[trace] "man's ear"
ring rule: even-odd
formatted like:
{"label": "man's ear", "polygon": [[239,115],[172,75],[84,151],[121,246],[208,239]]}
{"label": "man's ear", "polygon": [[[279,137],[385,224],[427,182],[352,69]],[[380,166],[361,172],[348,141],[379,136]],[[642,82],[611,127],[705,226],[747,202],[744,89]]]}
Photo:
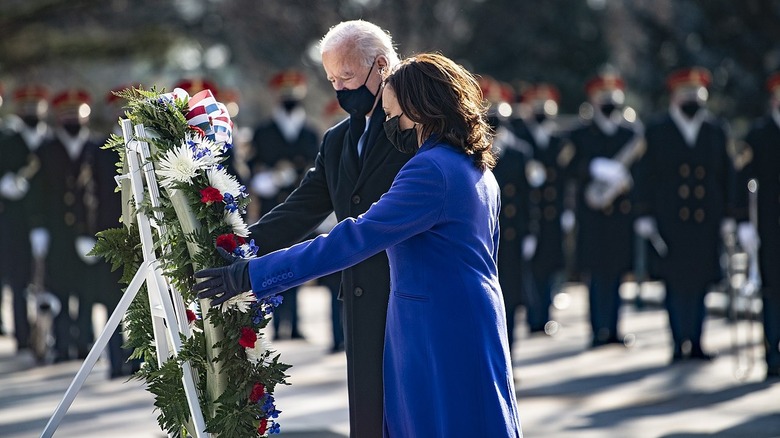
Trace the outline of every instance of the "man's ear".
{"label": "man's ear", "polygon": [[383,74],[385,73],[388,66],[388,58],[384,55],[379,55],[377,58],[377,65],[379,72]]}

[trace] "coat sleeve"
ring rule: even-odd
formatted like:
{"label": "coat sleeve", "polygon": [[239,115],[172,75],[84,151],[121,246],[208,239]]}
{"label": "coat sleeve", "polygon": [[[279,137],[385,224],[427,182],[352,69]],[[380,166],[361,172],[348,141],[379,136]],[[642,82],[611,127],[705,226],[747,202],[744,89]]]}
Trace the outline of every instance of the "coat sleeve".
{"label": "coat sleeve", "polygon": [[390,190],[357,219],[347,218],[335,226],[330,233],[250,261],[249,269],[252,287],[258,298],[266,297],[304,283],[309,280],[345,269],[434,226],[442,215],[446,190],[445,180],[439,167],[431,160],[419,156],[407,163],[397,176]]}
{"label": "coat sleeve", "polygon": [[307,172],[300,184],[283,203],[279,204],[255,223],[249,227],[251,238],[255,240],[261,254],[265,254],[299,242],[314,231],[317,227],[334,209],[328,188],[324,158],[325,146],[328,142],[327,133],[321,145],[315,161],[314,167]]}

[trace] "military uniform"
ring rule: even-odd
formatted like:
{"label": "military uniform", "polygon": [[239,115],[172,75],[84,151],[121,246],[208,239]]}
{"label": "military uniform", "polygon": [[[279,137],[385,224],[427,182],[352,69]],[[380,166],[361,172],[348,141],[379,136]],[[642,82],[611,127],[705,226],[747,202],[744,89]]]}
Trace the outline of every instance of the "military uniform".
{"label": "military uniform", "polygon": [[[563,235],[560,219],[564,209],[564,194],[566,183],[566,173],[575,150],[568,140],[552,132],[550,117],[557,113],[558,92],[553,86],[542,84],[532,87],[524,93],[524,100],[529,101],[534,110],[532,117],[514,123],[516,135],[531,146],[531,157],[544,168],[545,174],[544,182],[539,186],[530,188],[530,210],[529,217],[531,232],[537,236],[538,244],[531,260],[531,270],[533,278],[533,287],[528,299],[528,321],[531,332],[541,332],[548,321],[555,275],[564,268]],[[554,102],[555,114],[544,114],[552,107],[548,101]]]}
{"label": "military uniform", "polygon": [[[96,297],[92,284],[87,280],[90,267],[85,261],[83,252],[77,250],[77,241],[79,237],[91,235],[88,221],[89,199],[89,185],[93,183],[94,155],[100,145],[89,138],[89,130],[84,126],[66,132],[62,117],[67,117],[68,123],[78,123],[75,119],[79,107],[90,100],[85,91],[69,90],[53,97],[52,104],[59,119],[52,139],[44,143],[39,150],[41,169],[33,180],[33,190],[31,201],[31,228],[44,229],[49,233],[49,246],[45,262],[46,270],[45,287],[60,299],[63,308],[54,319],[56,361],[71,359],[74,350],[79,358],[85,358],[94,340],[91,316]],[[73,320],[71,314],[76,309],[70,309],[69,300],[71,296],[78,298],[78,316]]]}
{"label": "military uniform", "polygon": [[46,140],[49,134],[48,125],[41,120],[46,114],[38,108],[43,108],[48,96],[45,88],[33,85],[19,87],[14,93],[14,101],[17,107],[17,114],[7,116],[7,127],[0,134],[0,177],[17,179],[18,183],[13,184],[10,191],[0,190],[0,242],[4,250],[0,253],[0,273],[4,282],[10,286],[13,296],[14,331],[18,349],[28,348],[29,344],[30,329],[27,314],[26,288],[32,279],[32,255],[29,237],[28,203],[29,199],[29,181],[39,172],[40,164],[37,154],[38,147]]}
{"label": "military uniform", "polygon": [[749,147],[745,162],[738,162],[742,167],[738,181],[737,220],[748,220],[748,197],[747,184],[748,180],[755,178],[758,184],[757,191],[757,224],[760,241],[758,256],[762,284],[763,322],[766,354],[767,378],[780,376],[780,271],[778,267],[780,263],[780,109],[780,74],[774,74],[767,82],[768,87],[773,96],[772,110],[765,116],[756,121],[745,138],[745,142]]}
{"label": "military uniform", "polygon": [[720,228],[728,210],[730,188],[734,181],[734,168],[727,150],[728,137],[724,125],[701,108],[706,100],[706,87],[710,81],[709,73],[701,68],[679,70],[670,76],[668,82],[673,95],[669,113],[647,125],[646,134],[647,152],[639,164],[636,181],[637,216],[655,218],[658,233],[668,248],[668,254],[649,258],[649,268],[666,286],[666,303],[674,342],[673,361],[690,358],[707,359],[712,358],[702,350],[701,341],[705,311],[704,298],[710,285],[721,279],[722,271],[719,264],[720,244]]}
{"label": "military uniform", "polygon": [[[269,82],[269,87],[277,97],[278,101],[271,118],[261,123],[255,130],[248,165],[251,174],[253,194],[257,196],[260,204],[260,216],[264,215],[286,199],[299,184],[307,170],[312,167],[318,151],[319,137],[317,133],[309,124],[301,102],[306,93],[305,77],[299,72],[294,70],[285,70],[274,75]],[[275,309],[273,319],[276,340],[284,337],[297,338],[302,337],[298,327],[297,288],[285,292],[282,304]],[[289,335],[281,333],[282,322],[290,327]]]}
{"label": "military uniform", "polygon": [[[619,290],[623,275],[633,268],[633,207],[628,191],[630,187],[630,163],[623,163],[616,160],[616,156],[627,147],[637,147],[638,133],[624,122],[620,109],[623,103],[623,80],[613,75],[600,75],[589,81],[585,88],[594,111],[593,117],[582,126],[572,131],[569,138],[577,151],[572,163],[572,173],[577,183],[576,215],[578,226],[576,244],[576,257],[578,269],[586,275],[589,288],[589,307],[592,338],[592,347],[621,342],[618,327],[618,317],[621,300]],[[616,195],[604,198],[595,194],[604,194],[615,187]],[[605,161],[613,168],[602,170],[597,167]]]}

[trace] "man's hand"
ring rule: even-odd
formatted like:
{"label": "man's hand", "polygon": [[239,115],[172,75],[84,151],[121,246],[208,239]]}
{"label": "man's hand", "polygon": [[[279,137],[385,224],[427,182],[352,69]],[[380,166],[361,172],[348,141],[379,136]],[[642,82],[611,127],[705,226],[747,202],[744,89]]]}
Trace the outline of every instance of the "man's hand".
{"label": "man's hand", "polygon": [[251,284],[249,276],[248,267],[249,259],[237,259],[230,265],[218,268],[211,268],[198,271],[194,274],[196,278],[204,278],[205,280],[195,285],[194,290],[200,299],[204,299],[211,298],[211,305],[216,306],[241,293],[251,290]]}

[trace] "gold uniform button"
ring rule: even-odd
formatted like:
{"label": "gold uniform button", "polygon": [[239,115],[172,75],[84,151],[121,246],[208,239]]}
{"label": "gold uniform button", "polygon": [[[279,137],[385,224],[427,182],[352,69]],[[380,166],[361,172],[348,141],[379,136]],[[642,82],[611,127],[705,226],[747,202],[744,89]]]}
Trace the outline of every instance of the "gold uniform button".
{"label": "gold uniform button", "polygon": [[697,166],[695,169],[694,173],[696,178],[700,180],[705,178],[706,172],[706,171],[704,167],[702,166]]}
{"label": "gold uniform button", "polygon": [[703,199],[706,193],[704,186],[700,185],[698,185],[694,190],[694,196],[698,199]]}
{"label": "gold uniform button", "polygon": [[548,201],[552,201],[556,199],[557,193],[556,189],[553,187],[547,187],[544,191],[544,198]]}
{"label": "gold uniform button", "polygon": [[505,240],[508,241],[512,241],[516,238],[517,234],[514,228],[512,227],[508,227],[510,228],[505,229],[503,235]]}
{"label": "gold uniform button", "polygon": [[75,195],[71,192],[66,192],[63,197],[63,200],[66,206],[72,206],[75,202]]}
{"label": "gold uniform button", "polygon": [[686,221],[688,220],[690,216],[690,212],[688,208],[686,207],[681,207],[679,211],[679,216],[681,220]]}
{"label": "gold uniform button", "polygon": [[75,222],[75,215],[72,213],[69,212],[65,214],[64,219],[65,224],[69,226],[73,225]]}
{"label": "gold uniform button", "polygon": [[696,209],[694,213],[694,220],[698,223],[704,222],[703,221],[705,217],[705,214],[704,210],[700,209]]}
{"label": "gold uniform button", "polygon": [[679,197],[683,199],[687,199],[689,197],[690,191],[689,187],[686,185],[681,185],[678,189],[678,193]]}
{"label": "gold uniform button", "polygon": [[516,188],[514,184],[508,183],[510,184],[506,184],[503,188],[503,192],[505,196],[510,197],[514,196],[516,192]]}
{"label": "gold uniform button", "polygon": [[504,209],[504,214],[506,217],[511,218],[515,216],[516,214],[516,208],[515,206],[510,204],[511,205],[507,205]]}
{"label": "gold uniform button", "polygon": [[551,206],[547,206],[544,210],[544,216],[546,220],[550,221],[555,219],[556,218],[556,214],[557,212],[555,207]]}
{"label": "gold uniform button", "polygon": [[628,199],[624,200],[620,203],[619,209],[622,214],[626,214],[630,213],[631,209],[631,203]]}
{"label": "gold uniform button", "polygon": [[679,173],[683,178],[687,178],[690,174],[690,168],[688,164],[682,164],[679,168]]}

